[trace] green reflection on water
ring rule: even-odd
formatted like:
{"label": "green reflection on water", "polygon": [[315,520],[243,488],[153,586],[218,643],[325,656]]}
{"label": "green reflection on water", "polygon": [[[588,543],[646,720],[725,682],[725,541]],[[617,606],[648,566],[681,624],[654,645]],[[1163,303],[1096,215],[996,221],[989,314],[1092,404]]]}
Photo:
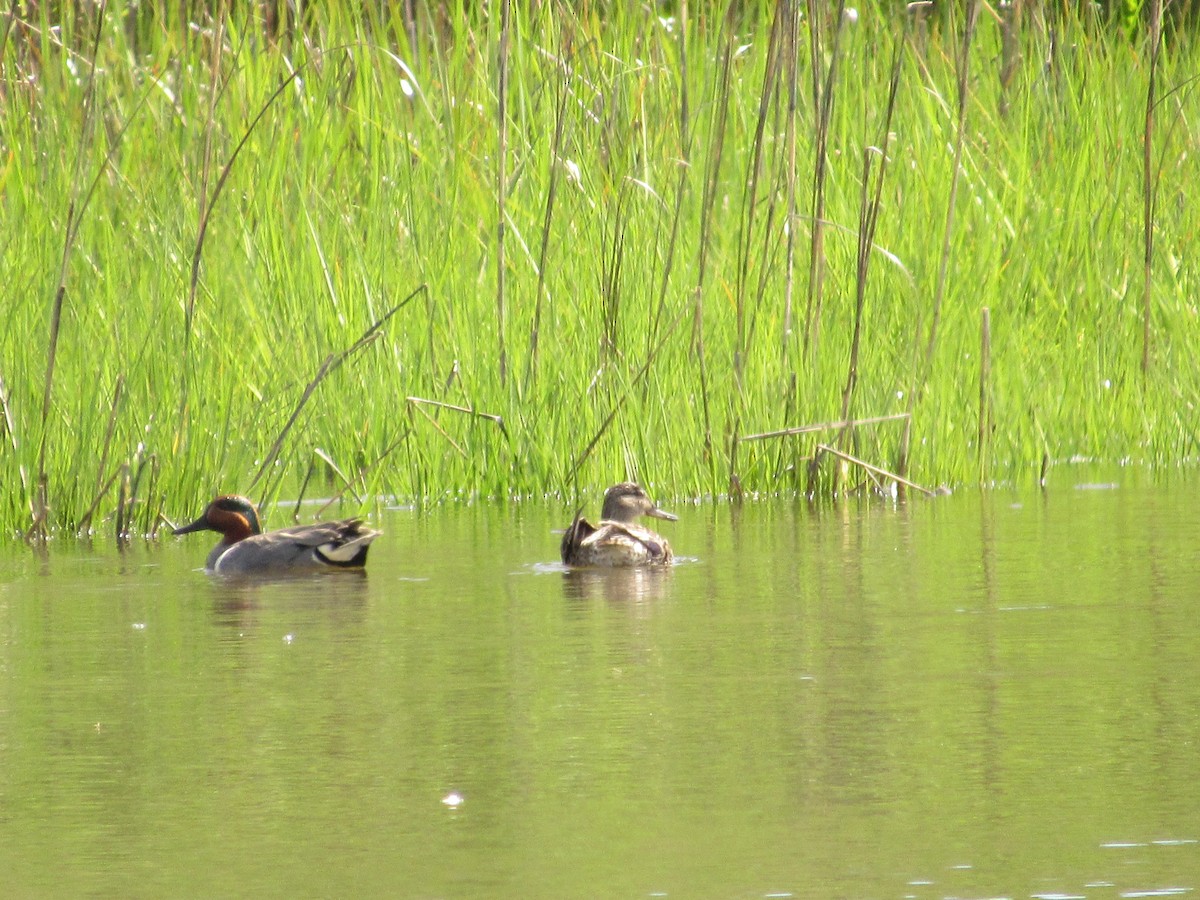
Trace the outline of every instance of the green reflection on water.
{"label": "green reflection on water", "polygon": [[104,547],[54,546],[45,561],[8,547],[0,587],[0,871],[5,895],[592,896],[1026,896],[1042,892],[1101,898],[1149,888],[1196,888],[1200,870],[1198,630],[1195,490],[1182,486],[1056,491],[1043,495],[968,494],[898,507],[869,504],[817,509],[786,502],[691,508],[663,529],[684,560],[670,573],[565,573],[556,563],[560,509],[481,507],[386,513],[366,576],[230,585],[194,572],[208,548],[175,541],[118,555]]}

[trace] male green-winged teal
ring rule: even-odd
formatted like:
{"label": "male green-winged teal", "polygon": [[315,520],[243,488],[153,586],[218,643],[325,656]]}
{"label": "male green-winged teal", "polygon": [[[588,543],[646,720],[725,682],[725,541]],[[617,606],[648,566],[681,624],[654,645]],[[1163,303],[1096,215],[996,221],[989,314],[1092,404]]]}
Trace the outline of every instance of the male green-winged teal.
{"label": "male green-winged teal", "polygon": [[369,545],[381,532],[365,527],[359,518],[296,527],[263,533],[255,506],[245,497],[229,495],[216,498],[194,522],[174,530],[175,536],[208,529],[223,535],[206,560],[206,571],[223,574],[292,571],[313,571],[344,568],[360,569],[365,566]]}
{"label": "male green-winged teal", "polygon": [[640,485],[624,482],[613,486],[606,492],[600,522],[595,527],[578,513],[564,534],[560,548],[563,562],[572,566],[596,566],[619,567],[669,565],[674,557],[666,540],[652,531],[635,523],[639,516],[649,516],[674,521],[677,516],[658,508]]}

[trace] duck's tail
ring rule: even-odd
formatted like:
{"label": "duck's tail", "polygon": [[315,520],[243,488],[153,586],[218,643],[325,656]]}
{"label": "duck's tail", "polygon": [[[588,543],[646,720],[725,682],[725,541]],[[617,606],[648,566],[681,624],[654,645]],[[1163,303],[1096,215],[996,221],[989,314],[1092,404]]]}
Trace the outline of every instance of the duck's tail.
{"label": "duck's tail", "polygon": [[335,539],[322,544],[314,548],[314,555],[321,562],[332,566],[349,568],[365,566],[370,544],[381,532],[366,528],[358,521],[350,521]]}
{"label": "duck's tail", "polygon": [[596,529],[582,517],[581,511],[577,511],[571,524],[564,533],[560,547],[560,553],[563,563],[569,564],[586,538],[595,533]]}

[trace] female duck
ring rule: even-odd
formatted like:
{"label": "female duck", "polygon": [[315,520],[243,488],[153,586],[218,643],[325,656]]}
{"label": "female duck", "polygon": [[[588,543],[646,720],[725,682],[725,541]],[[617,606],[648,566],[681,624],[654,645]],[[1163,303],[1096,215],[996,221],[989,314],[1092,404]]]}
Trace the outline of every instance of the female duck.
{"label": "female duck", "polygon": [[248,499],[238,496],[221,496],[212,501],[198,520],[173,531],[176,536],[202,530],[216,531],[223,536],[207,557],[206,571],[223,574],[241,574],[284,570],[295,571],[313,571],[344,568],[360,569],[365,566],[369,544],[381,533],[364,526],[360,519],[351,519],[298,527],[263,533],[256,509]]}
{"label": "female duck", "polygon": [[577,514],[565,533],[561,545],[561,555],[564,563],[573,566],[598,566],[617,567],[669,565],[674,557],[666,539],[634,522],[639,516],[649,516],[674,521],[677,516],[658,508],[640,485],[627,482],[615,485],[606,492],[600,522],[596,527]]}

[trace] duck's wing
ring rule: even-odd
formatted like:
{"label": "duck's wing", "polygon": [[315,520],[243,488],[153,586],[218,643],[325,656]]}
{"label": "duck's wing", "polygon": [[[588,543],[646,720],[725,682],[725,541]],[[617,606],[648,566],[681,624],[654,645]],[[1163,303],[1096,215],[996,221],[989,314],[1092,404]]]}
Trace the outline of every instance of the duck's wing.
{"label": "duck's wing", "polygon": [[328,567],[357,568],[365,565],[369,544],[381,533],[366,527],[358,518],[280,530],[250,537],[236,543],[222,554],[215,567],[216,571],[224,573]]}
{"label": "duck's wing", "polygon": [[624,551],[634,564],[663,564],[671,562],[673,555],[668,542],[655,532],[636,524],[611,521],[604,521],[591,540],[596,544],[628,548]]}
{"label": "duck's wing", "polygon": [[634,524],[606,520],[594,527],[585,522],[586,530],[574,523],[564,538],[563,560],[570,565],[605,567],[624,567],[648,565],[664,565],[671,562],[672,554],[669,546],[665,540],[653,532]]}

